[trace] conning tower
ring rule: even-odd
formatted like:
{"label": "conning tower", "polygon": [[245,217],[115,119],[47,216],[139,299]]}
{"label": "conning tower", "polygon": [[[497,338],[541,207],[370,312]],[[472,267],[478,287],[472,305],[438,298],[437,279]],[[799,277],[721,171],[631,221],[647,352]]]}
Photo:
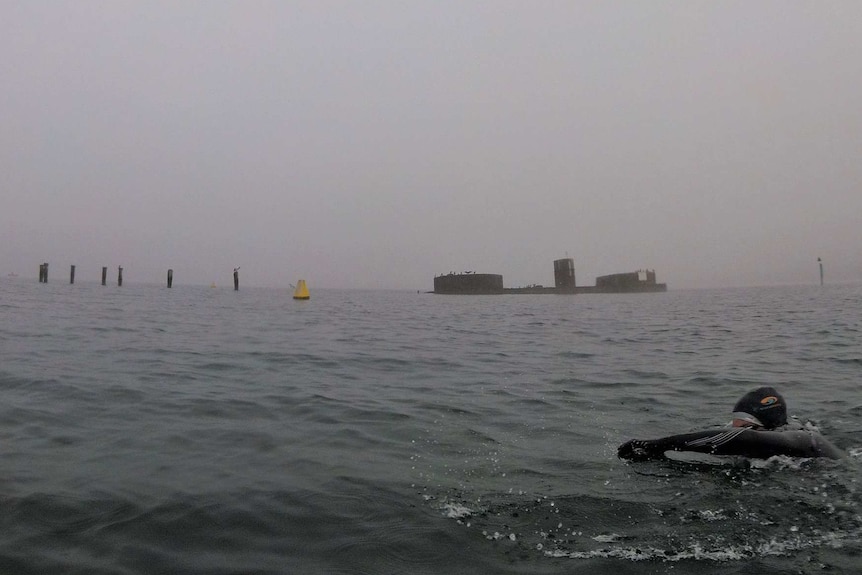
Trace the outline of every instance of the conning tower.
{"label": "conning tower", "polygon": [[576,285],[575,272],[573,258],[558,259],[554,261],[554,268],[555,286],[557,290],[566,291],[574,291]]}

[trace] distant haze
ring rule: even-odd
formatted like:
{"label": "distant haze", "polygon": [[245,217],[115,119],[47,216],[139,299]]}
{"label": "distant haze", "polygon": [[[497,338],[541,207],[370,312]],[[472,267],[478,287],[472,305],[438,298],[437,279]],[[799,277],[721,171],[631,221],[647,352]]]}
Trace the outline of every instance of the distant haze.
{"label": "distant haze", "polygon": [[503,275],[506,287],[553,283],[553,259],[573,257],[579,285],[592,285],[598,275],[653,267],[670,288],[819,283],[817,257],[823,258],[827,282],[862,281],[862,2],[706,1],[437,1],[433,2],[257,1],[8,1],[0,6],[0,281],[12,272],[38,280],[38,264],[50,262],[52,282],[67,280],[69,264],[77,264],[77,281],[99,279],[101,267],[123,265],[126,282],[162,282],[167,268],[174,268],[175,284],[230,284],[233,267],[240,266],[244,285],[285,286],[303,277],[311,287],[432,289],[434,274],[472,270]]}

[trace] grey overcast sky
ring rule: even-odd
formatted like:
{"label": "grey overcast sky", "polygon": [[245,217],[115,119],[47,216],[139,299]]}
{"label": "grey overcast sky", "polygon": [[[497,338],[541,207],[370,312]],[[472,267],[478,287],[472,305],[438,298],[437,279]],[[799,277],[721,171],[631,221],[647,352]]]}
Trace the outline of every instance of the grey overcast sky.
{"label": "grey overcast sky", "polygon": [[68,266],[76,263],[78,279],[99,279],[101,266],[123,265],[126,282],[162,282],[167,268],[174,268],[175,284],[230,284],[232,268],[242,266],[243,285],[284,286],[306,278],[310,287],[432,289],[434,274],[468,270],[502,274],[506,287],[553,283],[553,259],[574,257],[578,285],[594,285],[596,275],[650,268],[671,288],[818,283],[817,258],[823,257],[827,282],[862,281],[862,1],[845,1],[432,1],[178,1],[0,0],[0,273],[37,277],[39,262],[50,262],[53,282],[68,276]]}

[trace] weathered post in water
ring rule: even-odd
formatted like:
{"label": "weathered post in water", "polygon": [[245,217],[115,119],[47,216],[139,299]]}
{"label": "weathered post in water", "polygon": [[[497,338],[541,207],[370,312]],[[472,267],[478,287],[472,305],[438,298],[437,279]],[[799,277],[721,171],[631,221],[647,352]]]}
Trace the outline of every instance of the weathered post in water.
{"label": "weathered post in water", "polygon": [[170,269],[167,272],[167,287],[170,288],[172,287],[173,275],[173,271],[174,270]]}
{"label": "weathered post in water", "polygon": [[820,257],[818,257],[819,268],[820,274],[820,285],[822,286],[824,281],[823,278],[823,265],[822,261]]}
{"label": "weathered post in water", "polygon": [[118,266],[118,287],[121,287],[123,282],[123,276],[122,274],[123,270],[122,266]]}
{"label": "weathered post in water", "polygon": [[101,285],[104,286],[106,285],[107,271],[107,267],[103,266],[102,269]]}
{"label": "weathered post in water", "polygon": [[75,270],[76,266],[75,265],[71,265],[70,270],[70,284],[74,284],[75,278]]}
{"label": "weathered post in water", "polygon": [[44,263],[39,265],[39,283],[44,283],[45,269],[45,265]]}
{"label": "weathered post in water", "polygon": [[47,262],[42,264],[43,272],[43,283],[48,283],[48,266],[49,264]]}
{"label": "weathered post in water", "polygon": [[236,267],[233,272],[234,288],[235,291],[238,291],[239,287],[239,276],[238,272],[240,268],[241,267]]}

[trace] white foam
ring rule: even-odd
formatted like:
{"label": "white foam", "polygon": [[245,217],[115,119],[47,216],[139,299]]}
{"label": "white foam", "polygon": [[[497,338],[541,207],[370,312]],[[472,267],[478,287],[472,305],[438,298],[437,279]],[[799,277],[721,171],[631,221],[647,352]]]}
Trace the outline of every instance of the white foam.
{"label": "white foam", "polygon": [[620,535],[613,533],[609,534],[602,534],[592,537],[592,539],[598,542],[603,543],[611,543],[620,540]]}
{"label": "white foam", "polygon": [[[677,551],[669,551],[649,546],[627,547],[615,547],[585,551],[547,550],[543,553],[546,557],[580,559],[611,558],[633,561],[656,560],[671,562],[687,560],[702,560],[716,562],[738,561],[760,556],[781,556],[804,549],[821,546],[842,547],[845,540],[858,540],[861,529],[854,532],[842,532],[828,533],[812,538],[806,538],[795,534],[784,540],[773,539],[754,545],[741,545],[728,547],[724,549],[709,549],[697,542],[684,549]],[[595,540],[606,536],[595,536]]]}
{"label": "white foam", "polygon": [[474,511],[462,504],[453,502],[444,502],[441,506],[444,516],[454,519],[463,519],[473,515]]}
{"label": "white foam", "polygon": [[698,544],[694,544],[689,549],[679,552],[669,552],[665,550],[651,547],[616,548],[586,551],[577,551],[569,552],[557,550],[545,552],[546,556],[558,558],[586,559],[605,558],[625,559],[630,561],[659,560],[674,562],[684,560],[706,560],[718,562],[743,559],[751,556],[751,553],[742,553],[734,548],[723,550],[706,550]]}
{"label": "white foam", "polygon": [[782,455],[777,455],[764,460],[762,459],[750,459],[750,465],[752,469],[788,470],[802,470],[811,460],[811,458],[798,458]]}
{"label": "white foam", "polygon": [[716,510],[706,510],[698,511],[698,516],[702,519],[709,522],[722,520],[726,520],[727,518],[723,509]]}

